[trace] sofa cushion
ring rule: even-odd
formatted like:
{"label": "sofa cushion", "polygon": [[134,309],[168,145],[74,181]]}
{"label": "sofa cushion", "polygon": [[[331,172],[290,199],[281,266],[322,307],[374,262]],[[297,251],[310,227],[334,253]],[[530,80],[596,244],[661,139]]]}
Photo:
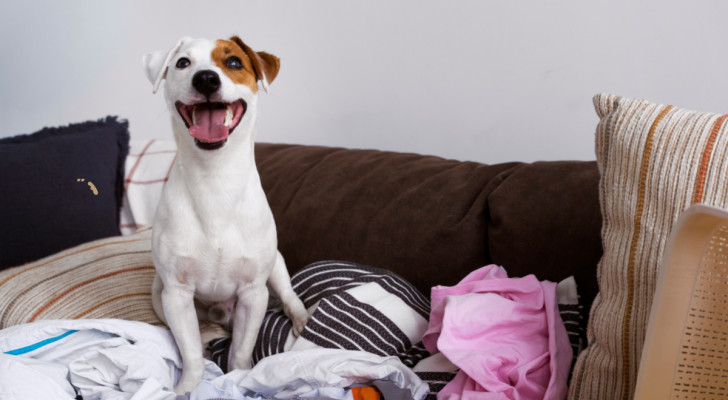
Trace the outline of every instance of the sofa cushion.
{"label": "sofa cushion", "polygon": [[279,247],[292,273],[307,265],[323,259],[340,259],[390,270],[402,276],[428,296],[432,285],[454,285],[473,270],[489,263],[487,240],[487,197],[498,184],[497,175],[521,165],[515,162],[490,166],[472,162],[462,162],[421,155],[310,146],[259,144],[255,151],[263,186],[274,214],[278,230]]}
{"label": "sofa cushion", "polygon": [[155,139],[139,140],[132,139],[129,143],[129,153],[126,160],[125,169],[125,184],[124,201],[121,211],[120,229],[123,235],[132,233],[139,229],[151,227],[158,203],[161,197],[162,190],[168,179],[177,156],[177,148],[174,140],[159,140]]}
{"label": "sofa cushion", "polygon": [[0,271],[0,329],[11,326],[43,319],[116,318],[139,321],[161,325],[151,306],[151,287],[155,273],[151,250],[151,230],[145,230],[128,236],[119,236],[92,241],[60,252],[34,262]]}
{"label": "sofa cushion", "polygon": [[635,385],[647,322],[664,248],[672,226],[683,210],[695,203],[704,203],[726,208],[728,204],[728,192],[725,179],[728,168],[728,132],[725,125],[726,116],[689,110],[605,94],[594,97],[595,108],[600,118],[596,134],[596,156],[601,175],[600,194],[603,223],[602,231],[604,254],[598,266],[599,292],[593,304],[588,325],[588,347],[580,356],[575,367],[570,393],[571,399],[633,399]]}
{"label": "sofa cushion", "polygon": [[539,279],[557,282],[573,274],[577,284],[583,305],[588,309],[597,293],[596,266],[602,254],[600,231],[601,227],[598,192],[599,173],[595,162],[567,161],[525,163],[501,176],[502,181],[490,195],[488,201],[489,224],[488,229],[488,245],[492,262],[505,267],[510,276],[523,276],[534,273]]}
{"label": "sofa cushion", "polygon": [[119,215],[123,193],[124,162],[128,151],[128,123],[109,116],[105,119],[55,128],[46,128],[33,134],[0,139],[0,173],[4,195],[0,196],[0,269],[32,261],[78,244],[95,239],[119,234]]}

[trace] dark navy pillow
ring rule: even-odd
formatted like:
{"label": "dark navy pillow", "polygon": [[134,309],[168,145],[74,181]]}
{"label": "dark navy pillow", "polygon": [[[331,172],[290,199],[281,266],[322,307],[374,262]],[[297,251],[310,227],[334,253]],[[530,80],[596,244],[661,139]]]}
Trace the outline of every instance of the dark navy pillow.
{"label": "dark navy pillow", "polygon": [[108,117],[102,120],[73,124],[65,127],[45,128],[36,133],[0,139],[0,259],[0,269],[27,263],[79,244],[96,239],[120,234],[119,220],[124,188],[124,164],[128,151],[129,134],[127,120],[118,121],[116,117]]}

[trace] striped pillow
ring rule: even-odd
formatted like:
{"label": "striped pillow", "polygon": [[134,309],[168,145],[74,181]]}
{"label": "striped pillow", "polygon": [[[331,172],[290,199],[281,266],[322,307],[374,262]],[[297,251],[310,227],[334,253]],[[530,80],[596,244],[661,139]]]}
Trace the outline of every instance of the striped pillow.
{"label": "striped pillow", "polygon": [[[365,351],[382,356],[397,356],[406,365],[411,367],[428,354],[421,342],[422,336],[427,328],[430,309],[430,301],[408,282],[391,271],[343,261],[323,261],[309,265],[291,277],[293,289],[309,310],[315,309],[301,335],[292,345],[292,350],[320,347]],[[259,333],[253,358],[255,362],[267,356],[284,351],[291,323],[281,310],[274,310],[268,313]]]}
{"label": "striped pillow", "polygon": [[151,230],[147,229],[128,236],[119,236],[90,242],[28,264],[0,271],[0,329],[11,326],[43,319],[114,318],[142,321],[162,326],[151,306],[151,286],[155,272],[151,252]]}
{"label": "striped pillow", "polygon": [[660,261],[672,226],[683,210],[695,203],[705,203],[721,207],[728,206],[728,188],[725,178],[728,174],[728,131],[725,125],[726,116],[688,110],[600,93],[593,100],[600,119],[596,133],[596,156],[601,175],[600,184],[600,200],[603,219],[602,235],[604,254],[598,267],[600,290],[591,309],[587,335],[589,344],[577,360],[569,393],[571,399],[632,399]]}

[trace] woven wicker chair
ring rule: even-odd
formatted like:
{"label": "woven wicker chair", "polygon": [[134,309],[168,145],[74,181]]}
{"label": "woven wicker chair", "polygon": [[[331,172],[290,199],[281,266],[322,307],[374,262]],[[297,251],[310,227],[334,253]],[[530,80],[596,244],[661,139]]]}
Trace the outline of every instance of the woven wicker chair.
{"label": "woven wicker chair", "polygon": [[675,225],[665,251],[657,288],[652,307],[638,376],[635,399],[728,399],[728,211],[701,205],[697,205],[686,210]]}

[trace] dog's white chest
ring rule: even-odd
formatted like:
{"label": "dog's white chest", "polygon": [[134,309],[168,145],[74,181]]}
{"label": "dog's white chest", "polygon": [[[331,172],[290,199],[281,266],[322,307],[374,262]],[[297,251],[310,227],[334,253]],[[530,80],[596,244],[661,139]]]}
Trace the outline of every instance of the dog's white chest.
{"label": "dog's white chest", "polygon": [[179,176],[173,173],[163,194],[155,221],[154,243],[155,251],[155,264],[162,267],[159,273],[165,284],[181,285],[194,290],[195,296],[205,301],[224,301],[235,297],[238,290],[246,285],[264,285],[275,261],[277,245],[275,226],[272,215],[259,185],[252,185],[247,189],[244,197],[219,191],[212,187],[196,186],[193,195],[179,180]]}
{"label": "dog's white chest", "polygon": [[275,260],[275,248],[269,249],[261,243],[245,240],[242,235],[229,233],[223,236],[205,237],[198,235],[182,237],[175,235],[161,235],[157,244],[161,258],[165,266],[164,271],[160,271],[160,277],[167,283],[185,286],[193,290],[196,297],[204,301],[217,302],[234,298],[239,290],[247,285],[259,285],[265,283]]}

